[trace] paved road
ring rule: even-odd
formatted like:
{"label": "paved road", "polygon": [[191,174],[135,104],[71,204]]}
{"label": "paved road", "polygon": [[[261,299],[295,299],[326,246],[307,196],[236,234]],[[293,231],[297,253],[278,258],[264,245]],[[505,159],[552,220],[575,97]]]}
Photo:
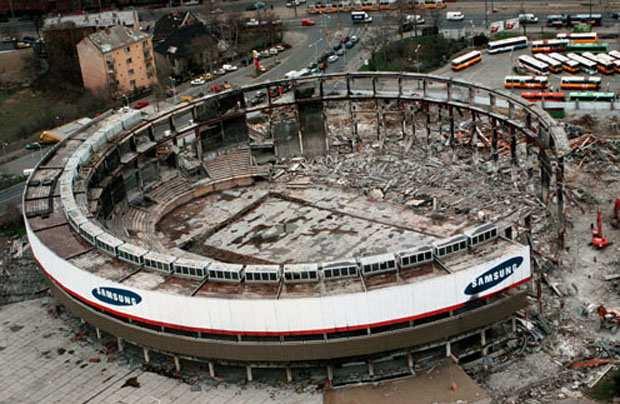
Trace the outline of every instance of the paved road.
{"label": "paved road", "polygon": [[13,203],[20,205],[21,203],[21,196],[24,190],[25,186],[25,182],[21,182],[23,183],[16,184],[10,187],[0,191],[0,213],[4,211],[9,204]]}

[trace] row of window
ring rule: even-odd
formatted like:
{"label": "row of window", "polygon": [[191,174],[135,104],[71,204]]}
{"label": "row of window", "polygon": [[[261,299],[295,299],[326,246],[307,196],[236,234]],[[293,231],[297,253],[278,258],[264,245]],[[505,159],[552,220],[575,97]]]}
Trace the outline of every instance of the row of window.
{"label": "row of window", "polygon": [[203,278],[204,276],[204,269],[200,268],[196,268],[187,266],[178,265],[174,265],[175,273],[186,276]]}
{"label": "row of window", "polygon": [[348,267],[340,267],[327,269],[323,269],[323,274],[325,279],[337,278],[346,277],[357,276],[358,272],[358,266],[350,266]]}
{"label": "row of window", "polygon": [[248,272],[250,273],[245,273],[245,278],[247,281],[254,282],[277,282],[278,280],[277,274],[272,272]]}
{"label": "row of window", "polygon": [[497,230],[498,229],[494,228],[490,230],[480,234],[473,237],[471,237],[471,244],[472,246],[480,243],[486,241],[493,239],[497,237]]}
{"label": "row of window", "polygon": [[289,281],[310,280],[316,280],[318,277],[318,272],[316,271],[301,271],[297,272],[286,272],[284,273],[285,281]]}
{"label": "row of window", "polygon": [[118,257],[126,261],[132,262],[140,266],[142,262],[141,257],[136,256],[132,254],[122,251],[118,250]]}
{"label": "row of window", "polygon": [[170,265],[166,263],[154,260],[144,258],[144,265],[149,268],[169,273],[170,271]]}
{"label": "row of window", "polygon": [[389,261],[384,261],[380,263],[375,263],[371,264],[363,265],[362,270],[363,274],[378,273],[392,271],[396,271],[396,265],[394,260],[387,260]]}
{"label": "row of window", "polygon": [[210,270],[208,271],[209,275],[209,279],[216,279],[232,281],[238,281],[240,280],[239,273],[237,272],[233,272],[218,270]]}
{"label": "row of window", "polygon": [[116,255],[116,253],[115,249],[111,246],[97,239],[96,242],[96,244],[97,248],[102,249],[108,253],[114,255]]}
{"label": "row of window", "polygon": [[467,249],[467,242],[466,240],[462,240],[439,248],[436,248],[436,255],[440,257],[442,257],[459,251]]}
{"label": "row of window", "polygon": [[432,261],[432,251],[427,251],[411,255],[405,255],[400,257],[401,266],[406,267],[412,266]]}

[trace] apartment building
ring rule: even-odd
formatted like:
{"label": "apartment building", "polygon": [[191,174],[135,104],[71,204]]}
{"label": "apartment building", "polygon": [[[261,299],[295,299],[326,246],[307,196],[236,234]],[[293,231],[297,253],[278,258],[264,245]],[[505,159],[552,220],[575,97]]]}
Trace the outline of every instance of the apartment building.
{"label": "apartment building", "polygon": [[152,36],[146,33],[133,30],[123,26],[115,26],[101,30],[90,35],[78,43],[77,48],[84,87],[96,95],[115,98],[157,85],[156,67],[153,55]]}

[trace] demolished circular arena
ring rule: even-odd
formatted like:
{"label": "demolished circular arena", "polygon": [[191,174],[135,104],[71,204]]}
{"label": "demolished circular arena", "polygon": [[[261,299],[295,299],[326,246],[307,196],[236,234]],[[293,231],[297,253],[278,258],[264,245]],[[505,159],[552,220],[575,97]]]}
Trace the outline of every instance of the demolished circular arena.
{"label": "demolished circular arena", "polygon": [[461,361],[492,353],[514,329],[515,314],[526,307],[531,276],[529,236],[531,215],[548,216],[550,232],[560,243],[563,237],[563,157],[568,149],[565,132],[545,111],[508,93],[449,78],[405,73],[348,73],[269,82],[212,94],[149,114],[128,108],[103,114],[50,150],[29,177],[23,201],[27,233],[34,255],[58,302],[101,333],[115,336],[121,349],[128,344],[142,348],[147,362],[152,352],[173,356],[178,368],[181,360],[207,361],[212,376],[218,366],[242,366],[251,380],[253,369],[280,367],[288,371],[306,367],[324,368],[330,380],[341,365],[353,361],[369,363],[388,356],[411,370],[428,353]]}

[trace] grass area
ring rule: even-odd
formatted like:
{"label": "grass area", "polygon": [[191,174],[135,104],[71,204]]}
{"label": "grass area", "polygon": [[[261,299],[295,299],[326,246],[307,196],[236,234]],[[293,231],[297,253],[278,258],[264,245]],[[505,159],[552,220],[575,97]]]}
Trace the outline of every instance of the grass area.
{"label": "grass area", "polygon": [[8,188],[14,185],[22,182],[26,180],[26,176],[16,175],[10,175],[0,174],[0,190]]}
{"label": "grass area", "polygon": [[52,128],[82,117],[92,115],[97,112],[103,110],[108,106],[102,100],[80,90],[73,89],[59,88],[51,82],[36,82],[31,88],[17,90],[10,92],[0,92],[0,120],[2,124],[2,130],[0,130],[0,143],[10,143],[5,151],[10,152],[20,148],[25,144],[36,140],[39,132],[46,129]]}
{"label": "grass area", "polygon": [[620,367],[616,367],[616,368],[612,370],[600,381],[595,385],[588,395],[593,399],[602,402],[612,402],[613,399],[620,396]]}
{"label": "grass area", "polygon": [[[464,39],[455,40],[446,38],[440,35],[432,35],[406,38],[399,41],[392,42],[372,54],[368,64],[362,68],[362,70],[373,71],[400,71],[419,72],[423,73],[431,71],[445,64],[456,54],[469,46],[468,42]],[[414,51],[419,48],[417,55]]]}

